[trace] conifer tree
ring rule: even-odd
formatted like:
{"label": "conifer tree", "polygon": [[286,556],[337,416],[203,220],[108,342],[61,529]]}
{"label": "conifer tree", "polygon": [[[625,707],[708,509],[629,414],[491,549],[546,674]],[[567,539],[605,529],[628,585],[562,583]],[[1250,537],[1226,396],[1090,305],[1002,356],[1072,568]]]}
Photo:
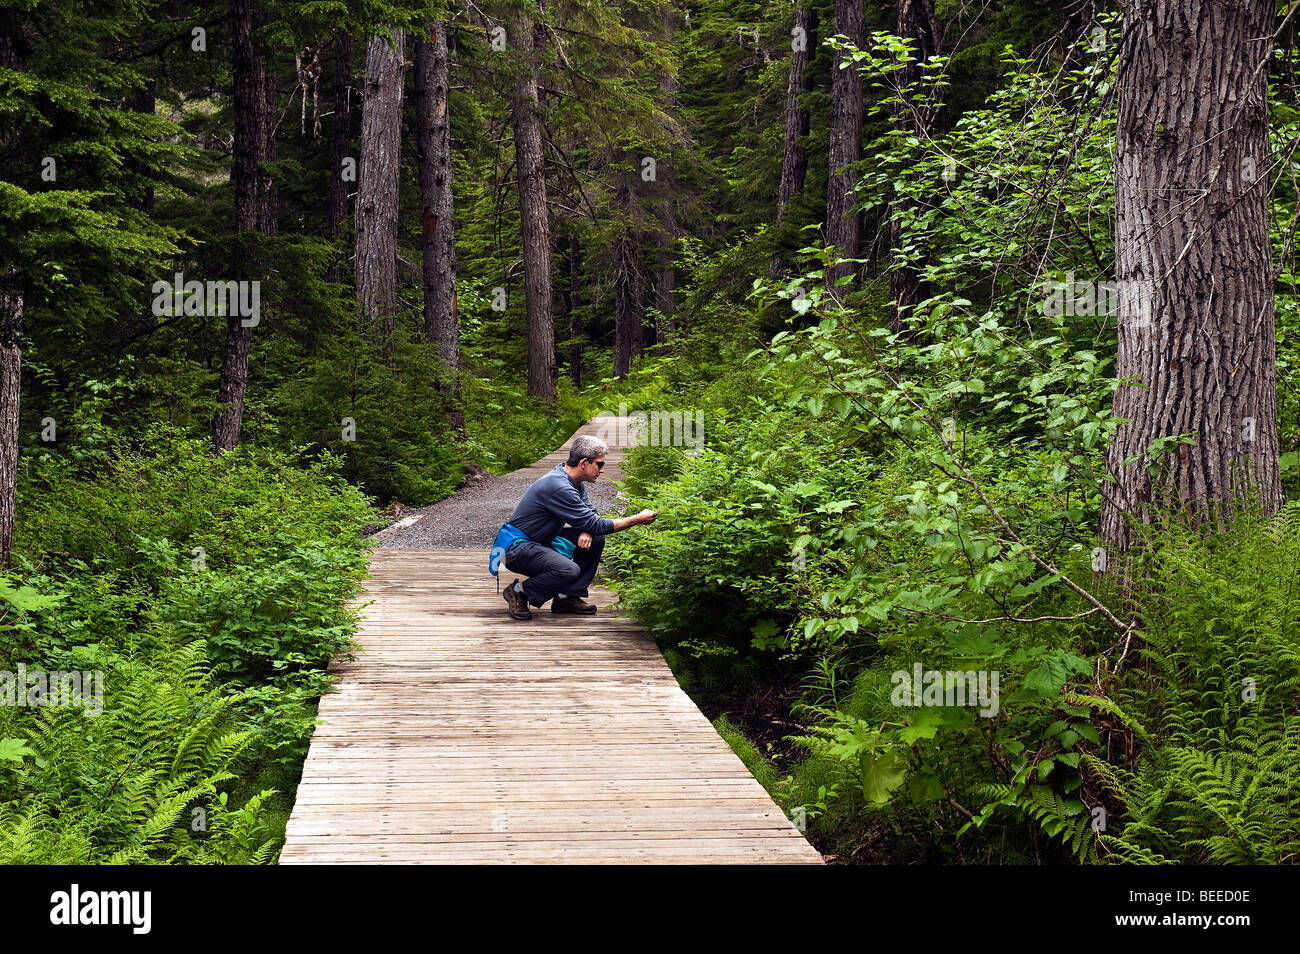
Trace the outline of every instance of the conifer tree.
{"label": "conifer tree", "polygon": [[424,336],[426,341],[437,344],[441,358],[449,370],[449,382],[443,389],[453,403],[452,425],[455,430],[464,431],[463,413],[458,406],[459,388],[457,382],[461,364],[456,293],[456,270],[449,99],[450,89],[446,24],[430,23],[425,36],[418,36],[415,43],[415,98],[421,204],[421,217]]}
{"label": "conifer tree", "polygon": [[[250,234],[274,235],[277,227],[275,182],[265,164],[274,158],[275,104],[269,95],[275,88],[268,75],[265,54],[257,35],[261,17],[254,0],[232,0],[231,11],[235,123],[232,178],[235,186],[234,229],[236,233],[236,255],[231,267],[236,281],[261,281],[255,277],[256,246]],[[212,439],[215,451],[230,451],[239,443],[249,376],[249,357],[254,325],[252,318],[233,308],[226,317],[226,340],[218,392],[218,408],[212,424]]]}
{"label": "conifer tree", "polygon": [[528,345],[528,394],[549,403],[554,400],[557,370],[552,295],[552,269],[550,239],[550,223],[539,96],[538,55],[545,43],[544,25],[525,9],[511,11],[508,21],[507,34],[510,47],[519,57],[511,107],[520,213]]}
{"label": "conifer tree", "polygon": [[[842,50],[837,53],[832,73],[832,100],[829,136],[829,175],[826,215],[826,242],[835,248],[839,259],[853,259],[858,256],[860,216],[852,210],[856,202],[854,190],[858,177],[852,167],[860,158],[863,109],[863,81],[860,73],[852,64],[848,52]],[[864,44],[865,24],[862,0],[835,0],[835,31],[859,50]],[[829,269],[828,282],[835,285],[842,278],[857,271],[857,265],[845,261]]]}
{"label": "conifer tree", "polygon": [[[1101,539],[1112,552],[1123,553],[1136,542],[1135,524],[1149,524],[1173,507],[1197,521],[1227,521],[1250,492],[1268,513],[1282,505],[1279,466],[1273,254],[1269,225],[1269,63],[1276,15],[1272,0],[1157,0],[1129,12],[1118,72],[1119,107],[1116,140],[1116,276],[1119,312],[1116,373],[1123,383],[1115,393],[1113,414],[1124,421],[1106,451],[1109,482],[1102,487]],[[1192,443],[1175,441],[1188,433]]]}
{"label": "conifer tree", "polygon": [[356,213],[356,278],[363,328],[384,345],[386,359],[391,366],[395,359],[392,340],[397,324],[397,284],[401,123],[404,77],[404,30],[395,27],[387,34],[377,33],[368,40],[364,83]]}

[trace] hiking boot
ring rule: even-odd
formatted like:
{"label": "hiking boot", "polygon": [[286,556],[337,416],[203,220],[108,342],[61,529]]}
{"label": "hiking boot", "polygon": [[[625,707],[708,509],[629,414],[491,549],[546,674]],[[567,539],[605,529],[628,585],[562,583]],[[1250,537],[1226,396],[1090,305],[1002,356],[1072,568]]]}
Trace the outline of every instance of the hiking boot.
{"label": "hiking boot", "polygon": [[525,594],[516,590],[516,586],[520,581],[515,579],[502,594],[509,606],[510,615],[516,620],[530,620],[532,616]]}
{"label": "hiking boot", "polygon": [[597,607],[577,597],[557,597],[552,601],[551,612],[556,613],[572,613],[586,615],[591,615],[597,613]]}

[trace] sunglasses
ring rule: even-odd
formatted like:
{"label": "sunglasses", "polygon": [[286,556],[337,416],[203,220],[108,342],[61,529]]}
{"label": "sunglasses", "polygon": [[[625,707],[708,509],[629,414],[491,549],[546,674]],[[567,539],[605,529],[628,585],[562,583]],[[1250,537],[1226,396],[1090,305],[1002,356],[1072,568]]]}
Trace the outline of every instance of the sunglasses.
{"label": "sunglasses", "polygon": [[605,465],[606,461],[595,461],[588,458],[590,462],[595,464],[599,469],[603,469]]}

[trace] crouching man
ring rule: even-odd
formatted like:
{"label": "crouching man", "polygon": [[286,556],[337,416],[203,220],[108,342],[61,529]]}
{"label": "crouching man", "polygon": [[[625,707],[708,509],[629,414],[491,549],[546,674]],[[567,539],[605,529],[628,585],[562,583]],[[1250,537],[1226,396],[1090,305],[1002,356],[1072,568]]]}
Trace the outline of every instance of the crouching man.
{"label": "crouching man", "polygon": [[513,618],[522,620],[531,619],[530,605],[539,607],[552,600],[552,613],[595,614],[597,607],[585,601],[603,550],[605,536],[632,526],[653,523],[658,513],[646,509],[635,515],[612,520],[600,516],[589,501],[584,483],[597,481],[605,464],[607,444],[595,436],[581,435],[573,440],[567,463],[560,464],[530,486],[499,535],[496,546],[503,547],[505,568],[526,578],[514,580],[503,592]]}

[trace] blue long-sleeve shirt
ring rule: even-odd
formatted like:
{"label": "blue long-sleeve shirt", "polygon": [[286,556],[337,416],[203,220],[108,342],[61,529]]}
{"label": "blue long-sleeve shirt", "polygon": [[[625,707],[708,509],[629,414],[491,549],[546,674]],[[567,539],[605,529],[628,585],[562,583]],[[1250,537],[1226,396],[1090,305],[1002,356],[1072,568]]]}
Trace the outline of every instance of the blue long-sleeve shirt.
{"label": "blue long-sleeve shirt", "polygon": [[562,464],[557,464],[552,471],[535,481],[527,490],[512,514],[508,522],[533,541],[548,544],[567,523],[581,531],[590,533],[594,536],[604,536],[613,532],[614,520],[601,517],[589,501],[584,482],[575,482],[569,477]]}

